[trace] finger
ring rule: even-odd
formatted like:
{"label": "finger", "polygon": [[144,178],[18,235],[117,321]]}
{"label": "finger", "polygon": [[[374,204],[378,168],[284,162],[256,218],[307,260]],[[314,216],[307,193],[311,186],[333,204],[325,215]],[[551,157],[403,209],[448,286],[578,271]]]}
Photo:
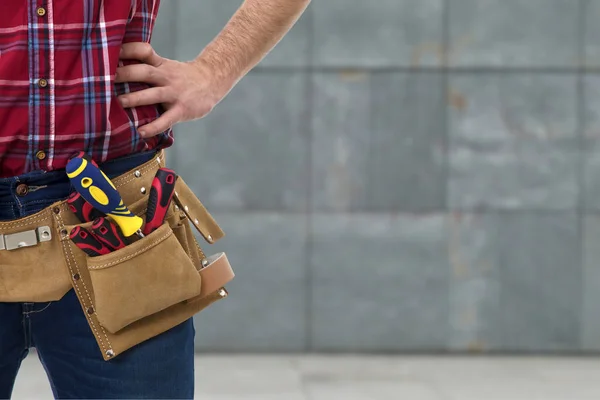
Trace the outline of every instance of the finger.
{"label": "finger", "polygon": [[174,101],[176,96],[169,95],[170,92],[163,87],[154,87],[130,93],[119,96],[118,99],[122,106],[126,108],[167,103]]}
{"label": "finger", "polygon": [[159,134],[167,130],[176,124],[180,120],[179,116],[179,112],[176,108],[172,108],[167,111],[157,119],[150,123],[139,128],[138,130],[142,137],[146,138],[154,136]]}
{"label": "finger", "polygon": [[115,82],[119,83],[126,82],[143,82],[158,85],[163,85],[166,81],[160,70],[153,66],[145,64],[137,64],[117,68],[115,79]]}
{"label": "finger", "polygon": [[120,59],[133,59],[138,60],[150,65],[157,67],[162,64],[163,58],[158,55],[154,50],[152,46],[148,43],[142,42],[135,42],[131,43],[126,43],[122,45],[120,53]]}

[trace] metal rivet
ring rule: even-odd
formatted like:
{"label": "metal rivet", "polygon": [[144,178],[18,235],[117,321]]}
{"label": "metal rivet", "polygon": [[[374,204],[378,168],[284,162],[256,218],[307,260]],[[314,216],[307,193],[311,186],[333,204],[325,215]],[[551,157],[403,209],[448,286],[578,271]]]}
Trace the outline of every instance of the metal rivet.
{"label": "metal rivet", "polygon": [[198,219],[194,219],[195,224],[198,224],[199,222],[199,220]]}
{"label": "metal rivet", "polygon": [[207,259],[203,259],[201,262],[202,266],[204,267],[208,266],[209,263]]}
{"label": "metal rivet", "polygon": [[179,206],[178,205],[174,205],[174,207],[175,211],[179,211]]}
{"label": "metal rivet", "polygon": [[210,243],[211,241],[212,243],[213,239],[211,235],[209,235],[208,234],[207,239]]}
{"label": "metal rivet", "polygon": [[223,288],[219,290],[218,294],[223,298],[227,297],[228,294],[227,291]]}
{"label": "metal rivet", "polygon": [[55,207],[54,206],[53,211],[55,214],[59,214],[60,213],[60,209],[59,207]]}
{"label": "metal rivet", "polygon": [[29,192],[29,188],[28,185],[21,183],[23,184],[19,184],[16,188],[16,194],[19,196],[24,196]]}
{"label": "metal rivet", "polygon": [[187,213],[189,210],[188,206],[184,206],[184,209]]}
{"label": "metal rivet", "polygon": [[175,196],[178,196],[178,192],[176,191],[174,192]]}
{"label": "metal rivet", "polygon": [[87,309],[87,313],[91,315],[92,314],[94,313],[94,309],[95,308],[91,307]]}
{"label": "metal rivet", "polygon": [[161,158],[159,157],[157,157],[157,162],[160,163],[161,162]]}
{"label": "metal rivet", "polygon": [[62,229],[60,232],[62,236],[67,236],[68,234],[68,233],[67,229]]}
{"label": "metal rivet", "polygon": [[111,358],[115,356],[113,355],[115,355],[113,350],[111,349],[110,349],[105,352],[105,353],[108,358]]}
{"label": "metal rivet", "polygon": [[74,274],[73,276],[73,280],[78,281],[80,279],[80,275],[78,274]]}
{"label": "metal rivet", "polygon": [[134,173],[135,177],[139,178],[141,176],[141,172],[138,170],[137,169]]}
{"label": "metal rivet", "polygon": [[145,194],[146,192],[146,188],[144,187],[143,186],[140,190],[142,194]]}

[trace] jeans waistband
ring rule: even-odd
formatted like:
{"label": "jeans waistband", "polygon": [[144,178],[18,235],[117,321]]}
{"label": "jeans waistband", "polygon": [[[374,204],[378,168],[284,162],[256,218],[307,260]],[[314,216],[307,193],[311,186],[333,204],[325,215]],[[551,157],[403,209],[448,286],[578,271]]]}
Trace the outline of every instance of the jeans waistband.
{"label": "jeans waistband", "polygon": [[[19,176],[4,178],[0,178],[0,191],[3,186],[10,187],[14,182],[25,183],[33,185],[48,185],[54,183],[68,182],[69,180],[64,169],[49,172],[43,171],[33,171]],[[153,158],[156,152],[152,151],[148,152],[138,153],[115,159],[113,159],[98,165],[109,178],[113,178]]]}

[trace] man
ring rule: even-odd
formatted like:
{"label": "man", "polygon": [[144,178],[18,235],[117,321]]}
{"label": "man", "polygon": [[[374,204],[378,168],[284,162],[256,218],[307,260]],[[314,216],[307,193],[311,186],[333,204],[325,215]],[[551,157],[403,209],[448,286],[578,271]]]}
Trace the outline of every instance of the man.
{"label": "man", "polygon": [[[64,168],[72,155],[83,150],[96,161],[110,177],[117,176],[149,160],[158,150],[168,148],[173,142],[172,128],[176,123],[202,118],[220,102],[241,78],[271,50],[300,17],[310,0],[245,0],[218,36],[192,61],[182,62],[166,59],[157,54],[149,44],[160,0],[28,0],[0,2],[0,221],[17,221],[67,197],[71,190]],[[18,369],[29,348],[36,347],[57,398],[192,398],[194,390],[193,346],[194,330],[191,319],[131,349],[109,363],[103,360],[76,296],[72,290],[59,300],[50,302],[0,302],[0,398],[9,398]],[[2,288],[2,259],[4,250],[0,250],[0,284]]]}

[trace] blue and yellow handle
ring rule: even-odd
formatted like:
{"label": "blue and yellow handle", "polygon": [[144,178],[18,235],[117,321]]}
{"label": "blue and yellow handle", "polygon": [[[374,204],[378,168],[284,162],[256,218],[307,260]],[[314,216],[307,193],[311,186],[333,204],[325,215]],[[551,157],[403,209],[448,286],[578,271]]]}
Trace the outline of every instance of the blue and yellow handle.
{"label": "blue and yellow handle", "polygon": [[118,224],[124,236],[128,237],[140,231],[143,224],[143,219],[134,214],[125,206],[121,197],[113,184],[99,168],[87,159],[83,157],[75,157],[70,160],[66,167],[67,174],[75,190],[80,193],[83,198],[95,208],[108,216]]}

